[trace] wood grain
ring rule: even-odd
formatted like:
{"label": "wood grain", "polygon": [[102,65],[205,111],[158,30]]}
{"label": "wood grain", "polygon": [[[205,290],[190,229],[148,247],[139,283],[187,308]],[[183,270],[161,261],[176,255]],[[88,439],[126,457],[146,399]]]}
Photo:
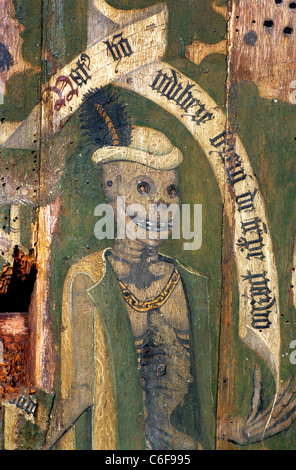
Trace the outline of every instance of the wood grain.
{"label": "wood grain", "polygon": [[[68,334],[62,319],[62,306],[72,301],[62,296],[64,282],[72,288],[71,267],[104,248],[108,241],[96,240],[94,234],[94,205],[105,200],[104,188],[116,175],[127,182],[136,169],[127,164],[117,173],[111,168],[106,181],[101,182],[101,170],[92,166],[93,149],[84,142],[79,115],[85,94],[98,85],[115,83],[136,124],[161,129],[184,154],[184,164],[180,171],[180,187],[185,202],[204,202],[204,245],[195,253],[185,253],[179,242],[167,243],[166,248],[171,259],[184,261],[184,271],[193,273],[192,268],[208,278],[213,365],[216,375],[197,361],[194,365],[206,381],[211,378],[214,399],[206,398],[210,410],[200,409],[204,416],[216,412],[216,450],[295,448],[293,406],[295,371],[289,359],[289,346],[295,338],[296,277],[295,206],[295,112],[293,106],[296,101],[296,3],[291,0],[212,0],[172,1],[156,6],[156,1],[145,0],[140,10],[137,0],[96,0],[43,2],[23,0],[0,0],[0,98],[4,97],[0,126],[0,146],[8,139],[11,166],[6,165],[7,149],[1,149],[1,202],[3,220],[9,220],[0,230],[5,257],[11,256],[12,243],[18,244],[27,256],[32,246],[36,251],[37,276],[29,312],[0,313],[0,384],[0,396],[29,391],[28,382],[49,394],[54,391],[57,402],[66,395],[61,384],[61,374],[70,388],[70,376],[78,363],[72,359],[73,348],[88,351],[89,343],[84,341],[83,321],[78,321],[77,345],[72,345],[72,315],[67,317]],[[277,322],[280,326],[281,337],[274,335],[269,358],[280,356],[280,377],[275,379],[268,365],[268,358],[242,341],[240,315],[250,298],[249,291],[239,297],[245,267],[236,236],[242,224],[235,207],[237,194],[227,186],[227,158],[234,164],[236,152],[243,155],[243,165],[249,179],[260,195],[258,213],[267,217],[258,234],[270,235],[266,264],[277,267],[270,278],[279,297]],[[116,427],[126,429],[144,416],[130,417],[126,409],[120,417],[113,398],[114,370],[110,368],[110,336],[119,344],[129,337],[126,331],[116,331],[116,321],[106,334],[101,319],[97,318],[96,373],[95,416],[93,447],[100,448],[117,447]],[[165,263],[150,265],[151,259],[145,255],[142,263],[128,271],[126,263],[118,260],[111,263],[118,280],[127,277],[130,281],[122,286],[140,303],[158,299],[172,273]],[[186,299],[191,294],[180,281],[170,301],[160,306],[161,321],[167,322],[161,333],[167,337],[165,347],[171,348],[176,338],[185,344],[190,337]],[[147,352],[141,342],[146,333],[148,323],[159,328],[160,320],[137,312],[131,304],[126,307],[137,349],[138,369]],[[17,449],[20,428],[17,411],[10,403],[0,415],[2,422],[2,447]],[[91,445],[89,417],[83,417],[60,442],[60,449]],[[192,401],[190,410],[172,417],[177,425],[170,443],[171,447],[185,441],[183,432],[199,405]],[[129,37],[132,53],[115,62],[110,44],[119,32]],[[81,67],[81,53],[90,53],[89,70],[75,84],[77,93],[72,94],[65,80]],[[168,85],[178,86],[195,106],[194,115],[186,114],[179,101],[168,96]],[[91,310],[88,288],[78,277],[75,288],[80,309]],[[236,134],[229,153],[213,145],[224,130]],[[178,372],[185,377],[183,386],[180,377],[173,383],[183,402],[189,381],[183,362]],[[12,266],[5,265],[0,280],[0,291],[5,294],[12,275]],[[253,419],[260,439],[255,441],[245,432],[247,415]],[[70,406],[72,422],[77,409],[84,412],[88,394]],[[122,292],[115,288],[110,298],[111,311],[120,304]],[[72,96],[59,111],[56,106],[59,93],[63,95],[65,89]],[[163,362],[157,365],[157,380],[170,374]],[[19,187],[29,189],[25,200],[15,200]],[[59,408],[52,422],[54,439],[59,428]],[[141,289],[141,283],[159,275],[164,277]],[[44,417],[40,429],[47,431],[47,409],[41,407]],[[155,179],[155,185],[166,189],[162,174]],[[268,410],[270,421],[260,420],[261,409]],[[33,154],[35,178],[33,184],[29,179]],[[126,183],[125,196],[132,196],[132,183]],[[278,435],[263,441],[265,429],[269,438],[273,433],[272,424]],[[124,351],[120,351],[120,367],[125,367]],[[46,97],[41,93],[41,74],[44,88],[48,85]],[[112,400],[106,400],[100,389],[105,388]],[[274,403],[277,416],[271,415],[274,396],[279,400]],[[133,444],[140,446],[142,436],[136,435]],[[122,245],[118,257],[127,254]],[[67,356],[61,371],[62,353]],[[151,7],[154,13],[153,21],[148,17]],[[196,445],[187,437],[187,447]],[[157,72],[163,81],[156,85]],[[27,153],[20,159],[21,146]],[[258,382],[252,376],[255,365]],[[173,431],[169,419],[166,430]],[[222,212],[222,226],[217,220]],[[93,281],[101,282],[102,274]],[[145,178],[152,174],[143,170]],[[14,369],[7,366],[7,357]],[[288,417],[280,416],[285,409]],[[236,435],[237,443],[229,438]]]}
{"label": "wood grain", "polygon": [[241,0],[237,2],[230,2],[231,8],[231,15],[229,23],[229,44],[228,55],[231,69],[229,78],[232,86],[241,81],[253,81],[258,87],[260,96],[269,99],[278,99],[290,103],[291,83],[296,78],[296,14],[295,3],[287,0],[278,2],[274,0],[254,2],[250,0]]}

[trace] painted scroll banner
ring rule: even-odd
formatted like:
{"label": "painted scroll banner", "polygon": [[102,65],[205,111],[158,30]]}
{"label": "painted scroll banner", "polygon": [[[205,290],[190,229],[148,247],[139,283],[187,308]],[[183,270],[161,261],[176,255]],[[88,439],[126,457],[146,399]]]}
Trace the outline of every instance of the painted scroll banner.
{"label": "painted scroll banner", "polygon": [[[163,57],[167,46],[167,32],[168,12],[164,3],[146,10],[146,16],[139,21],[120,28],[114,33],[92,45],[85,51],[68,64],[56,74],[43,86],[41,103],[34,108],[26,119],[12,135],[8,137],[2,147],[35,149],[39,146],[38,135],[42,140],[57,133],[81,105],[85,95],[95,87],[101,87],[110,84],[116,79],[140,67]],[[37,130],[36,125],[41,122],[41,128]]]}
{"label": "painted scroll banner", "polygon": [[[42,106],[41,135],[43,139],[55,134],[82,104],[84,95],[91,90],[113,83],[118,86],[131,90],[149,99],[173,115],[189,130],[208,158],[221,192],[222,199],[233,235],[233,244],[237,267],[240,301],[239,324],[239,335],[242,340],[264,358],[273,373],[277,387],[279,383],[279,355],[280,339],[278,279],[271,238],[264,204],[257,181],[245,149],[240,139],[228,126],[224,112],[200,86],[176,69],[161,61],[167,47],[167,10],[164,4],[159,6],[145,18],[122,28],[106,38],[91,46],[73,61],[57,73],[43,89],[43,101],[46,106]],[[35,122],[41,107],[37,107],[3,146],[20,148],[20,146],[34,149],[31,122]]]}
{"label": "painted scroll banner", "polygon": [[200,86],[171,66],[163,62],[158,62],[147,66],[117,81],[117,85],[134,91],[151,100],[176,117],[190,131],[205,153],[210,163],[220,189],[225,209],[233,235],[233,245],[237,267],[240,302],[239,325],[239,337],[265,360],[273,373],[277,388],[279,384],[280,346],[279,305],[278,281],[273,249],[264,203],[260,190],[246,151],[239,137],[228,128],[225,114]]}

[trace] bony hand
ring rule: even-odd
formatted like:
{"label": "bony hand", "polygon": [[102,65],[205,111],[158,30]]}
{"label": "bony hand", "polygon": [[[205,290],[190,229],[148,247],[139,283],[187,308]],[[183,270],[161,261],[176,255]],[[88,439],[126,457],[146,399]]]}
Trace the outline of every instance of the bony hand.
{"label": "bony hand", "polygon": [[251,407],[251,412],[247,418],[238,417],[232,420],[227,427],[227,440],[240,445],[245,445],[262,441],[267,438],[289,429],[291,425],[296,418],[296,377],[293,377],[288,380],[280,387],[276,397],[270,404],[268,408],[262,410],[262,387],[261,374],[259,366],[255,366],[253,378],[253,393]]}
{"label": "bony hand", "polygon": [[53,405],[54,395],[41,390],[37,392],[32,394],[24,394],[11,400],[5,400],[3,403],[5,419],[4,422],[4,448],[7,450],[39,450],[45,442],[46,436],[49,426],[50,414]]}

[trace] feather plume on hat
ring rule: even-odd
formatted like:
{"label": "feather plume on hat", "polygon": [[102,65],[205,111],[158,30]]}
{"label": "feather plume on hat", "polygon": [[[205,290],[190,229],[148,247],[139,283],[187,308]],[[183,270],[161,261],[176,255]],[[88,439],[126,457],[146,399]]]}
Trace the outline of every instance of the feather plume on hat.
{"label": "feather plume on hat", "polygon": [[183,154],[177,147],[173,146],[169,139],[160,131],[146,127],[132,126],[126,112],[126,107],[121,101],[116,92],[104,89],[91,92],[84,97],[83,111],[80,115],[82,125],[89,142],[97,148],[92,155],[92,159],[95,164],[103,164],[118,161],[128,161],[142,164],[155,169],[164,170],[170,170],[178,167],[183,160]]}

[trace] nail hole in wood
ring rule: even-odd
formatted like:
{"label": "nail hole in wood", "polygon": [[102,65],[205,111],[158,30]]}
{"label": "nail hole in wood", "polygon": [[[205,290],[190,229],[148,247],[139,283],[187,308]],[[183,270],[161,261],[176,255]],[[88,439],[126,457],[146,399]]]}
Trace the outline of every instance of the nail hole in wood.
{"label": "nail hole in wood", "polygon": [[264,27],[268,28],[272,28],[274,24],[272,20],[265,20],[264,23]]}
{"label": "nail hole in wood", "polygon": [[293,31],[293,28],[289,27],[285,27],[287,28],[284,28],[283,32],[285,33],[283,34],[290,35],[291,35]]}

